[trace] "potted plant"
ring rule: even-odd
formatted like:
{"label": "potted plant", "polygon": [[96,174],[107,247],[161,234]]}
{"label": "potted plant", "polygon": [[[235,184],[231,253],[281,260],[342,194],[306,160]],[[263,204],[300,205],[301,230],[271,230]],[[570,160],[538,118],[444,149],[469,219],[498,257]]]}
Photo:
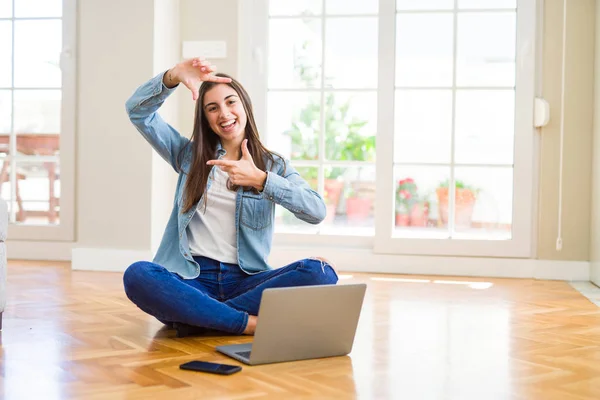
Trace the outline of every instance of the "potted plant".
{"label": "potted plant", "polygon": [[[464,229],[471,227],[472,216],[479,189],[472,186],[466,185],[463,181],[455,180],[455,227]],[[436,190],[438,200],[439,214],[439,224],[444,225],[448,224],[449,206],[449,180],[442,181]]]}
{"label": "potted plant", "polygon": [[[375,154],[375,135],[364,136],[359,131],[367,123],[348,116],[349,103],[337,104],[334,93],[329,93],[326,98],[327,108],[325,124],[325,159],[336,161],[373,161]],[[319,104],[310,103],[300,111],[299,117],[293,122],[291,128],[283,133],[291,138],[292,159],[313,160],[318,160],[319,136],[320,130],[318,126],[318,116]],[[344,183],[341,177],[345,170],[341,167],[326,168],[324,185],[332,204],[337,205],[344,187]],[[317,180],[317,169],[309,175],[303,177],[308,181]]]}
{"label": "potted plant", "polygon": [[360,190],[348,186],[346,193],[346,214],[349,221],[365,220],[370,215],[373,201],[369,198],[362,195]]}
{"label": "potted plant", "polygon": [[410,226],[417,226],[424,227],[428,226],[429,220],[429,208],[430,202],[424,199],[419,199],[421,200],[416,201],[412,208],[410,215]]}
{"label": "potted plant", "polygon": [[[291,158],[303,160],[319,160],[320,112],[324,112],[325,126],[324,138],[325,144],[324,159],[334,161],[373,161],[375,157],[375,134],[365,136],[360,132],[367,122],[353,117],[349,112],[350,106],[350,101],[340,101],[335,92],[328,92],[325,96],[325,104],[322,109],[319,101],[311,101],[302,108],[292,122],[291,127],[283,133],[291,138]],[[342,167],[332,167],[325,170],[325,177],[324,188],[330,202],[337,209],[345,184],[342,177],[346,169]],[[296,60],[296,66],[300,80],[305,83],[307,87],[312,87],[317,84],[318,68],[309,64],[309,59],[299,53]],[[309,175],[303,176],[307,181],[317,181],[317,170],[313,169]],[[305,43],[303,48],[307,47],[310,43]]]}
{"label": "potted plant", "polygon": [[395,195],[396,205],[395,222],[396,226],[427,226],[429,215],[429,202],[419,196],[417,186],[413,178],[408,177],[398,181]]}
{"label": "potted plant", "polygon": [[405,178],[398,181],[395,196],[396,209],[395,216],[395,226],[410,226],[410,214],[417,195],[417,186],[412,178]]}

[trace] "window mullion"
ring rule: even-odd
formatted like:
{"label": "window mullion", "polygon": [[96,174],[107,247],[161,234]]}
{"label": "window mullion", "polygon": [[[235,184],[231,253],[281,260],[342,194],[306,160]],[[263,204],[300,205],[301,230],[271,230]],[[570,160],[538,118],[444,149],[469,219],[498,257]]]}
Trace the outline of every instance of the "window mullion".
{"label": "window mullion", "polygon": [[393,229],[394,199],[394,153],[395,107],[396,27],[396,6],[394,0],[379,0],[378,36],[378,79],[377,102],[376,163],[376,172],[375,227],[374,252],[381,252],[390,247],[391,239],[391,233]]}
{"label": "window mullion", "polygon": [[320,116],[319,149],[318,188],[318,192],[324,194],[324,190],[325,178],[324,179],[325,169],[324,165],[325,157],[325,140],[326,118],[327,110],[325,107],[325,80],[326,36],[325,29],[326,31],[325,1],[323,1],[322,4],[321,27],[321,66],[320,95],[320,101],[321,109]]}
{"label": "window mullion", "polygon": [[16,220],[15,206],[16,202],[16,161],[14,157],[16,154],[16,143],[15,120],[15,17],[15,4],[16,0],[12,0],[12,5],[11,42],[11,116],[10,123],[9,146],[9,151],[6,162],[9,162],[9,177],[10,187],[9,222],[13,224]]}
{"label": "window mullion", "polygon": [[456,128],[456,90],[457,84],[456,80],[457,70],[457,42],[458,28],[457,24],[458,20],[458,0],[454,0],[453,21],[453,37],[452,70],[452,80],[451,121],[450,172],[448,194],[448,231],[451,238],[454,236],[455,230],[455,197],[456,193],[455,174],[455,142],[456,136],[455,132]]}

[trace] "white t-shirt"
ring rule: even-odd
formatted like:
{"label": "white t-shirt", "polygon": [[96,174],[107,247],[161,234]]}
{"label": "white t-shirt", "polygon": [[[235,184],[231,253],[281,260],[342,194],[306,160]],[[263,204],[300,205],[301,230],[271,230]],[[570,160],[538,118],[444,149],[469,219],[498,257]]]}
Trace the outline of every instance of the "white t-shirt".
{"label": "white t-shirt", "polygon": [[207,202],[206,210],[201,201],[187,228],[190,250],[192,255],[207,257],[221,262],[238,264],[237,255],[237,247],[235,223],[236,192],[232,191],[227,188],[228,175],[218,167],[214,167],[214,179],[207,193]]}

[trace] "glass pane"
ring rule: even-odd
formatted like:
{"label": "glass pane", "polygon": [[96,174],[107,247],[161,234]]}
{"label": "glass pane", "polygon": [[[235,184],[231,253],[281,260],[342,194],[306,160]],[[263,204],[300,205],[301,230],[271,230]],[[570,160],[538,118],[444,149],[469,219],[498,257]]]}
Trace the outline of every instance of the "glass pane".
{"label": "glass pane", "polygon": [[395,227],[394,236],[407,237],[448,238],[447,220],[442,220],[439,210],[437,196],[437,192],[441,184],[449,178],[449,167],[407,166],[395,166],[394,171]]}
{"label": "glass pane", "polygon": [[270,20],[269,28],[268,88],[294,88],[317,87],[321,85],[322,45],[321,19],[298,19]]}
{"label": "glass pane", "polygon": [[456,94],[456,130],[455,159],[457,163],[500,164],[507,164],[512,165],[514,150],[514,118],[515,94],[514,90],[481,91],[477,90],[459,90]]}
{"label": "glass pane", "polygon": [[377,94],[368,92],[349,93],[345,92],[327,92],[325,96],[326,112],[326,119],[325,156],[327,160],[344,161],[375,161],[375,148],[377,121]]}
{"label": "glass pane", "polygon": [[12,87],[12,21],[0,21],[0,87]]}
{"label": "glass pane", "polygon": [[322,10],[322,0],[269,0],[269,14],[273,16],[282,15],[314,15],[321,14]]}
{"label": "glass pane", "polygon": [[305,179],[311,188],[316,191],[318,190],[318,167],[294,167],[299,174]]}
{"label": "glass pane", "polygon": [[[35,225],[59,224],[60,176],[57,162],[47,162],[31,161],[29,162],[17,162],[16,172],[17,176],[16,193],[16,201],[11,205],[11,209],[16,213],[15,217],[17,222]],[[10,195],[10,167],[7,161],[0,172],[0,183],[2,190],[2,197],[8,200]]]}
{"label": "glass pane", "polygon": [[63,0],[15,0],[15,16],[20,18],[41,17],[61,17],[62,15]]}
{"label": "glass pane", "polygon": [[458,14],[457,47],[457,85],[462,86],[504,86],[513,87],[515,83],[515,51],[516,29],[516,13],[495,13],[491,14],[479,13]]}
{"label": "glass pane", "polygon": [[[5,156],[8,153],[4,151],[5,147],[4,143],[8,143],[8,136],[4,135],[0,135],[0,139],[2,144],[3,150],[0,154],[0,197],[8,204],[9,214],[13,216],[13,206],[10,200],[11,198],[11,189],[9,172],[10,170],[10,160],[7,160]],[[14,218],[9,217],[9,222],[14,222]]]}
{"label": "glass pane", "polygon": [[50,155],[58,155],[60,142],[60,135],[58,134],[40,133],[42,134],[17,134],[17,153],[23,155],[41,155],[45,156]]}
{"label": "glass pane", "polygon": [[448,90],[441,91],[433,90],[398,90],[396,94],[395,109],[395,118],[394,157],[395,162],[412,163],[450,163],[451,147],[452,109],[452,92]]}
{"label": "glass pane", "polygon": [[62,45],[62,25],[60,20],[37,20],[33,21],[15,21],[15,87],[61,87],[61,72],[59,61]]}
{"label": "glass pane", "polygon": [[314,93],[268,92],[267,136],[269,148],[291,159],[310,160],[318,160],[318,145],[320,129],[320,94]]}
{"label": "glass pane", "polygon": [[376,88],[378,72],[378,34],[376,18],[336,18],[327,20],[326,31],[325,86],[339,88]]}
{"label": "glass pane", "polygon": [[324,170],[325,177],[324,182],[324,192],[323,196],[327,209],[327,216],[324,222],[327,225],[334,223],[336,216],[339,212],[343,212],[340,207],[344,193],[344,188],[345,184],[343,176],[347,168],[343,167],[325,167]]}
{"label": "glass pane", "polygon": [[8,90],[0,90],[0,133],[11,133],[11,113],[12,109],[11,98],[11,92]]}
{"label": "glass pane", "polygon": [[5,134],[0,134],[0,158],[2,158],[9,154],[10,138],[11,137],[10,133],[3,133]]}
{"label": "glass pane", "polygon": [[328,210],[328,216],[324,222],[321,233],[326,234],[351,235],[374,235],[374,227],[375,179],[375,166],[347,167],[325,166],[325,197]]}
{"label": "glass pane", "polygon": [[43,133],[57,134],[60,132],[61,114],[61,90],[15,90],[14,94],[15,108],[15,115],[14,119],[15,127],[15,132],[20,134]]}
{"label": "glass pane", "polygon": [[458,0],[458,9],[501,9],[505,8],[510,9],[516,9],[516,0]]}
{"label": "glass pane", "polygon": [[[0,0],[0,18],[11,18],[12,16],[12,1],[14,0]],[[1,34],[0,37],[2,37]]]}
{"label": "glass pane", "polygon": [[396,86],[452,86],[453,60],[453,15],[447,14],[398,14],[397,19],[396,70]]}
{"label": "glass pane", "polygon": [[370,14],[378,12],[378,0],[326,0],[326,12],[329,14],[337,14],[341,15],[358,14]]}
{"label": "glass pane", "polygon": [[465,167],[455,169],[456,186],[455,217],[455,238],[468,238],[498,240],[511,239],[513,202],[513,168],[471,168]]}
{"label": "glass pane", "polygon": [[[311,232],[315,233],[319,228],[315,225],[307,223],[299,219],[293,214],[282,206],[276,206],[276,230],[280,232],[292,231],[293,232]],[[296,170],[308,183],[313,190],[318,191],[318,167],[299,167],[293,166]]]}
{"label": "glass pane", "polygon": [[454,0],[396,0],[397,10],[444,10],[453,9],[454,5]]}

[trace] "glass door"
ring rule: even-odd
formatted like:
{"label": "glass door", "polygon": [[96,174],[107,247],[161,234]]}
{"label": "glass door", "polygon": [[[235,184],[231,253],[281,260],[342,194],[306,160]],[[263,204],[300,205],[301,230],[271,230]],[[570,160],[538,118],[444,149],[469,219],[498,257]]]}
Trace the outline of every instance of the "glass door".
{"label": "glass door", "polygon": [[535,77],[536,2],[527,0],[351,0],[317,0],[287,1],[249,0],[241,3],[240,40],[240,77],[251,93],[259,127],[268,147],[287,157],[314,189],[324,197],[328,209],[326,221],[317,226],[306,224],[277,207],[276,243],[309,245],[322,244],[369,248],[379,254],[400,254],[528,257],[531,253],[533,218],[535,143],[533,120]]}
{"label": "glass door", "polygon": [[73,236],[73,221],[74,207],[73,200],[75,61],[74,53],[75,33],[75,9],[74,0],[11,0],[0,2],[0,195],[9,205],[9,220],[11,224],[11,239],[31,239],[71,240]]}
{"label": "glass door", "polygon": [[[393,57],[393,66],[386,65],[380,69],[380,88],[386,87],[380,98],[393,98],[394,107],[380,107],[380,141],[394,144],[378,149],[378,157],[382,156],[378,186],[382,190],[381,209],[386,211],[379,214],[376,247],[380,252],[399,253],[459,255],[528,256],[531,246],[533,166],[533,74],[534,2],[502,0],[491,1],[459,0],[424,2],[397,0],[394,10],[392,2],[381,2],[391,10],[381,13],[380,43]],[[395,34],[391,37],[386,33],[393,30]]]}

